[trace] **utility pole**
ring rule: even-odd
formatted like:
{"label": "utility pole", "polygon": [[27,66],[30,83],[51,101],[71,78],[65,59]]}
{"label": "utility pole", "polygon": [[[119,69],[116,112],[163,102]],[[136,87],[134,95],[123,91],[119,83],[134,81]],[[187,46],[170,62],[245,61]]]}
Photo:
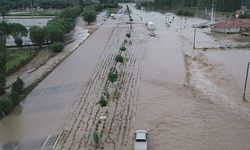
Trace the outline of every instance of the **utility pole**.
{"label": "utility pole", "polygon": [[33,5],[32,0],[30,0],[31,12],[33,17]]}
{"label": "utility pole", "polygon": [[214,3],[212,3],[211,16],[211,22],[214,22]]}
{"label": "utility pole", "polygon": [[196,36],[196,27],[194,30],[194,38],[193,45],[193,49],[195,49]]}
{"label": "utility pole", "polygon": [[249,68],[250,62],[248,62],[246,75],[245,82],[244,90],[243,95],[243,100],[246,101],[245,97],[247,85],[248,77]]}

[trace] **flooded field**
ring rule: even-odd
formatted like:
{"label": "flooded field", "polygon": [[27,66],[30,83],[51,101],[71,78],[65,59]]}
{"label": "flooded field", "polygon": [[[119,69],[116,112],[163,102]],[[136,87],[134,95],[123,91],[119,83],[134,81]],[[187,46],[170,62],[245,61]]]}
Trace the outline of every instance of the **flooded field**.
{"label": "flooded field", "polygon": [[[0,19],[0,23],[2,21],[4,21],[8,23],[19,23],[23,25],[28,29],[32,26],[36,25],[37,26],[46,26],[47,22],[52,19],[52,17],[36,18],[31,18],[23,17],[23,18],[19,16],[17,17],[19,18],[15,18],[15,16],[13,16],[9,18],[2,20],[4,19]],[[9,36],[8,40],[7,38],[6,44],[7,46],[11,46],[15,45],[14,38],[11,36]],[[30,39],[28,38],[30,37],[23,37],[23,44],[25,45],[32,44]]]}

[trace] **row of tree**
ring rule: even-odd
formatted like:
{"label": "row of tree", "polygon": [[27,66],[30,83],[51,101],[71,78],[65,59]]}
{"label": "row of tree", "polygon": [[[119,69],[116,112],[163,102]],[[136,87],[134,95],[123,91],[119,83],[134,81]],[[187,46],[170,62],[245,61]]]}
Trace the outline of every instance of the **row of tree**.
{"label": "row of tree", "polygon": [[154,8],[167,7],[176,9],[181,8],[193,8],[204,9],[206,8],[211,9],[213,5],[217,11],[230,12],[234,11],[238,9],[239,9],[242,4],[247,6],[250,7],[250,0],[209,0],[158,0],[150,1],[145,0],[141,1],[138,1],[137,4],[140,8],[141,6],[146,7],[150,7]]}
{"label": "row of tree", "polygon": [[8,6],[9,9],[18,9],[22,8],[23,9],[28,8],[32,8],[30,7],[36,8],[38,7],[46,9],[47,8],[56,8],[60,9],[75,5],[76,4],[78,4],[82,1],[80,0],[1,0],[0,3],[1,6]]}

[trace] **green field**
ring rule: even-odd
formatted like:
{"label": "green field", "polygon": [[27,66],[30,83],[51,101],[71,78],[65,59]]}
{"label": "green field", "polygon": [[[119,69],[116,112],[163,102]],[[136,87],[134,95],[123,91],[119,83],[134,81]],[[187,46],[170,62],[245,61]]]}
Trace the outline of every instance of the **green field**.
{"label": "green field", "polygon": [[59,10],[50,10],[45,9],[41,10],[33,10],[33,12],[29,11],[19,11],[21,12],[17,11],[16,12],[14,11],[9,13],[8,16],[59,16],[62,10],[58,9]]}
{"label": "green field", "polygon": [[33,49],[28,48],[26,49],[21,50],[13,49],[8,49],[7,52],[7,65],[6,63],[7,74],[9,74],[13,72],[17,69],[24,65],[32,59],[35,53],[35,50]]}

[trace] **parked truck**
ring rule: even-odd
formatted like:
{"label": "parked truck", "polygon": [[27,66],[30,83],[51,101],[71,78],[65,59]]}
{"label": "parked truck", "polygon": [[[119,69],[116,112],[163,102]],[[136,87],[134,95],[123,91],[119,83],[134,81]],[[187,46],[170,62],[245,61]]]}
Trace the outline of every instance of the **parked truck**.
{"label": "parked truck", "polygon": [[134,150],[147,150],[148,148],[148,134],[146,130],[138,129],[140,130],[136,130],[136,132],[134,134],[135,139],[134,144]]}

